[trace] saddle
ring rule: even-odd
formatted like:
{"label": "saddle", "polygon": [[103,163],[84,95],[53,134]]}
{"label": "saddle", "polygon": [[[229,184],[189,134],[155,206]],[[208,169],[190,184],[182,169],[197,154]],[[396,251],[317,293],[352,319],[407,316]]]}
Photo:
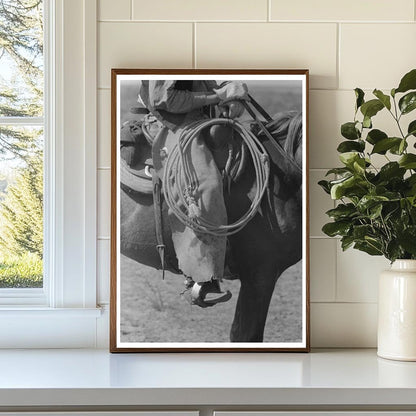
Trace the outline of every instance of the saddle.
{"label": "saddle", "polygon": [[146,138],[142,129],[143,119],[139,120],[130,120],[124,123],[121,128],[120,139],[120,184],[130,192],[134,192],[146,194],[152,194],[153,190],[152,181],[152,172],[153,164],[151,156],[152,152],[151,145]]}
{"label": "saddle", "polygon": [[[162,127],[157,119],[150,115],[146,115],[143,119],[126,121],[121,128],[120,143],[120,179],[121,185],[130,191],[146,194],[152,194],[154,190],[154,174],[152,154],[153,141]],[[206,144],[212,153],[217,166],[223,177],[224,190],[229,190],[232,182],[237,182],[243,173],[247,160],[247,149],[241,138],[234,135],[231,129],[223,127],[219,129],[214,126],[210,131],[204,132]],[[164,149],[153,149],[154,152],[159,154]]]}

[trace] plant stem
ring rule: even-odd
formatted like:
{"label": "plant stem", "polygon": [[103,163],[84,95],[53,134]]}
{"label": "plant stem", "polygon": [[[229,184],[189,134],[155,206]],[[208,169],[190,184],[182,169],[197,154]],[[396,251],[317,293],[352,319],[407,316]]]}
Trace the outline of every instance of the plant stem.
{"label": "plant stem", "polygon": [[391,110],[388,110],[390,114],[391,114],[397,125],[399,129],[400,133],[402,136],[402,138],[406,139],[405,135],[404,135],[399,122],[401,115],[401,113],[399,117],[398,114],[397,109],[397,105],[394,97],[393,100],[395,112],[395,115],[393,114]]}

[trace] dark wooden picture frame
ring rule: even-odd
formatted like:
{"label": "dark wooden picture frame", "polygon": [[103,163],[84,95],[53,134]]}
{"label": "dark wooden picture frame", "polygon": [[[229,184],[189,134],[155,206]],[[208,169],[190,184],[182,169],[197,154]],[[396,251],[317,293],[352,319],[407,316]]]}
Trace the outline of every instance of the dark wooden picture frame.
{"label": "dark wooden picture frame", "polygon": [[[308,352],[310,347],[308,144],[309,70],[207,70],[113,69],[111,89],[111,163],[111,283],[110,306],[110,352]],[[233,257],[233,269],[240,280],[224,281],[234,296],[229,302],[227,287],[211,302],[221,302],[210,308],[211,283],[195,283],[187,277],[187,286],[180,290],[177,285],[184,280],[183,276],[161,272],[155,276],[150,267],[161,269],[164,261],[166,269],[179,270],[179,262],[174,258],[178,248],[171,240],[170,227],[175,232],[175,226],[166,218],[169,204],[169,218],[178,218],[183,213],[190,218],[190,205],[204,204],[186,196],[182,201],[192,201],[184,208],[175,192],[164,194],[175,181],[158,173],[157,164],[173,155],[174,148],[163,147],[161,128],[174,137],[180,137],[167,122],[169,107],[156,107],[155,101],[167,98],[154,97],[151,105],[149,96],[156,93],[158,83],[167,90],[179,88],[179,82],[185,83],[187,92],[200,93],[196,85],[216,82],[215,94],[222,97],[209,118],[206,105],[200,111],[204,118],[195,122],[194,130],[201,125],[198,133],[187,126],[182,131],[190,131],[189,144],[199,134],[203,138],[224,178],[223,191],[229,222],[234,214],[228,212],[238,195],[245,196],[238,204],[248,200],[248,208],[255,192],[265,183],[264,193],[258,191],[259,201],[245,227],[227,240],[226,263]],[[228,164],[219,165],[223,144],[216,147],[214,125],[210,118],[220,119],[222,131],[231,131],[232,137],[255,137],[260,144],[254,145],[228,144],[227,164],[232,160],[230,155],[236,155],[249,161],[244,166],[263,164],[263,181],[257,186],[236,186],[226,171]],[[240,102],[245,107],[243,116],[236,119],[238,123],[225,121],[232,112],[230,101],[219,94],[231,94],[231,101],[235,100],[234,90],[226,83],[249,89]],[[176,159],[183,160],[185,152],[185,134],[181,134]],[[195,218],[184,220],[183,227],[192,229],[192,223],[205,224],[197,215],[202,215],[200,208]],[[255,177],[243,174],[239,180],[243,183]],[[205,241],[199,231],[192,231],[196,238]],[[171,175],[180,169],[172,161]],[[145,143],[162,143],[157,149]],[[212,245],[224,239],[215,235]],[[168,162],[164,161],[160,171],[167,170]],[[159,130],[152,136],[152,126],[158,126]],[[204,98],[213,92],[207,87]],[[250,189],[250,201],[244,190]],[[189,164],[194,154],[189,150]],[[259,155],[253,157],[252,146]],[[213,136],[214,144],[207,142]]]}

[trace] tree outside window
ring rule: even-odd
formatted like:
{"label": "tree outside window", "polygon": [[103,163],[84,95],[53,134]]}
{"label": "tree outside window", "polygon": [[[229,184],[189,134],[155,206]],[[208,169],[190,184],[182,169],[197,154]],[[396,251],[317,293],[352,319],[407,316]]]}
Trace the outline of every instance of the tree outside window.
{"label": "tree outside window", "polygon": [[43,283],[43,147],[44,114],[43,91],[44,78],[43,31],[43,2],[39,0],[0,0],[0,288],[29,288],[42,287]]}

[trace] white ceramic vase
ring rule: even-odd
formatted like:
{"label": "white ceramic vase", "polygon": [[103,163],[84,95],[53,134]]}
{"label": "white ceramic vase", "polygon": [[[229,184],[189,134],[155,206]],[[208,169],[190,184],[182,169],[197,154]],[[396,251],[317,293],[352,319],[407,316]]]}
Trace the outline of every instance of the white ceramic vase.
{"label": "white ceramic vase", "polygon": [[380,276],[379,283],[378,326],[378,356],[389,359],[407,361],[416,361],[416,260],[396,260],[391,266],[390,270],[383,271]]}

